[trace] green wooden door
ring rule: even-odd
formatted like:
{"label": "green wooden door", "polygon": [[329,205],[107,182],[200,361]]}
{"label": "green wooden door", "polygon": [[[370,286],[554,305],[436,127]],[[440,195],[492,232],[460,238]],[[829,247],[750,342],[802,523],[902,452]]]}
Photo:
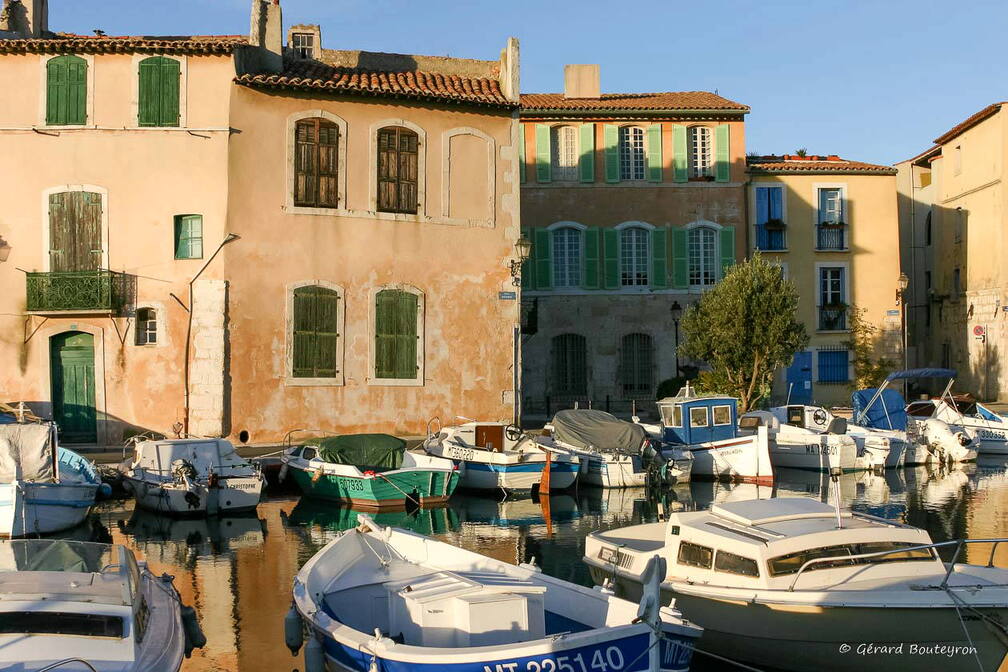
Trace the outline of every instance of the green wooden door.
{"label": "green wooden door", "polygon": [[50,235],[50,270],[55,272],[66,271],[92,271],[101,269],[103,252],[102,239],[102,214],[101,195],[94,192],[70,191],[51,194],[49,199]]}
{"label": "green wooden door", "polygon": [[58,426],[61,440],[66,443],[90,443],[96,441],[96,424],[94,340],[92,335],[81,332],[66,332],[52,337],[50,349],[51,355],[51,374],[53,417]]}

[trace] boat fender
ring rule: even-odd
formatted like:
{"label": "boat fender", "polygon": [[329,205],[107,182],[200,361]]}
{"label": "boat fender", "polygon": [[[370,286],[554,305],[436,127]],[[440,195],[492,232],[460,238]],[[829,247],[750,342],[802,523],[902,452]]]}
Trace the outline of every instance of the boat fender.
{"label": "boat fender", "polygon": [[292,656],[296,656],[304,642],[304,632],[303,623],[300,615],[293,603],[284,618],[284,636],[286,646],[290,649]]}
{"label": "boat fender", "polygon": [[314,484],[315,483],[320,479],[322,475],[322,471],[320,470],[316,470],[312,476],[311,480]]}
{"label": "boat fender", "polygon": [[541,573],[541,568],[534,563],[534,557],[527,563],[520,563],[519,567],[532,571]]}
{"label": "boat fender", "polygon": [[112,488],[110,484],[102,482],[97,490],[98,494],[101,499],[107,499],[111,497],[112,493]]}
{"label": "boat fender", "polygon": [[206,644],[206,638],[200,627],[195,609],[193,607],[182,605],[180,609],[180,613],[185,637],[185,657],[189,658],[194,648],[203,648]]}
{"label": "boat fender", "polygon": [[283,483],[285,481],[288,471],[288,463],[284,462],[281,466],[279,471],[278,478],[279,482]]}
{"label": "boat fender", "polygon": [[304,662],[305,672],[325,672],[325,658],[323,648],[318,638],[313,636],[309,640],[306,645],[304,651]]}

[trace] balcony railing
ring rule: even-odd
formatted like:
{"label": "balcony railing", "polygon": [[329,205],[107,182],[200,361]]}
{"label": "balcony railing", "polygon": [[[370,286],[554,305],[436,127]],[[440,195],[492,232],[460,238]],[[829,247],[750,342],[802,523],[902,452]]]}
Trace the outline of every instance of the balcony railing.
{"label": "balcony railing", "polygon": [[27,299],[27,311],[32,312],[75,312],[108,311],[114,314],[120,314],[129,306],[133,288],[132,276],[105,270],[89,271],[27,273],[26,283]]}
{"label": "balcony railing", "polygon": [[817,242],[816,249],[823,251],[842,251],[847,249],[845,232],[847,227],[843,224],[820,224],[817,228]]}
{"label": "balcony railing", "polygon": [[839,307],[835,306],[821,306],[819,309],[819,324],[818,329],[821,331],[841,331],[846,330],[846,322],[847,308],[844,306]]}
{"label": "balcony railing", "polygon": [[756,248],[762,251],[779,251],[786,250],[786,243],[785,228],[782,226],[777,226],[766,224],[758,224],[756,228]]}

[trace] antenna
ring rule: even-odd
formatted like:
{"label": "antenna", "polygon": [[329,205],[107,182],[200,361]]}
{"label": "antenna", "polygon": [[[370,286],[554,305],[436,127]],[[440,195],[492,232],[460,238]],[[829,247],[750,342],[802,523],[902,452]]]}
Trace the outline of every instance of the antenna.
{"label": "antenna", "polygon": [[834,503],[837,525],[837,529],[843,529],[842,521],[840,495],[839,477],[842,472],[841,468],[839,466],[830,468],[831,487],[834,494]]}

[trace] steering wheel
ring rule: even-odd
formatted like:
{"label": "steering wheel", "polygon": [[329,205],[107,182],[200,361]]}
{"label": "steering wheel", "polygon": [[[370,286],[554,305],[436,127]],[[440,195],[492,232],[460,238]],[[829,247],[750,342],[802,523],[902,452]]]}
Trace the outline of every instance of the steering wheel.
{"label": "steering wheel", "polygon": [[511,441],[518,441],[524,434],[521,428],[513,424],[509,424],[505,427],[504,431],[506,438]]}
{"label": "steering wheel", "polygon": [[816,424],[823,425],[826,423],[827,417],[826,412],[822,409],[817,409],[813,414],[813,419]]}

